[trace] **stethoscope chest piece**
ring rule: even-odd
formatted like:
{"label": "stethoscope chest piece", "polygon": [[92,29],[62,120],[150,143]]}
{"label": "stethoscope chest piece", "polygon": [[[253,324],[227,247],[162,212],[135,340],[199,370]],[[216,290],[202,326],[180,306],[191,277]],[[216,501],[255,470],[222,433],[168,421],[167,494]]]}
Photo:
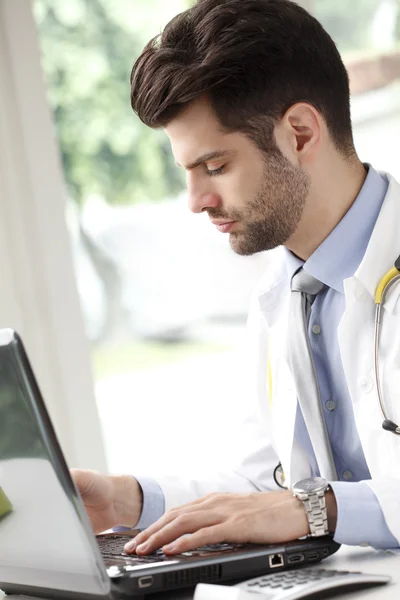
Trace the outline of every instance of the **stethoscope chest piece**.
{"label": "stethoscope chest piece", "polygon": [[387,431],[389,431],[396,434],[400,434],[400,427],[392,421],[388,419],[385,419],[382,424],[382,428]]}
{"label": "stethoscope chest piece", "polygon": [[281,488],[286,490],[287,489],[288,489],[286,485],[285,484],[285,476],[281,463],[277,463],[279,464],[275,467],[273,475],[275,483]]}

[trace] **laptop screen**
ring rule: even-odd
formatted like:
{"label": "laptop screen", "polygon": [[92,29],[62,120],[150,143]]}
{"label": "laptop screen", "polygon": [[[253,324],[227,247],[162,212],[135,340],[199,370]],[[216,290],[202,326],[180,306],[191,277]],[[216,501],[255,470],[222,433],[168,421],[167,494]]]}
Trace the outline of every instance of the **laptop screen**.
{"label": "laptop screen", "polygon": [[7,589],[7,584],[101,595],[109,592],[109,582],[82,506],[73,486],[38,389],[20,340],[12,330],[0,330],[0,588]]}

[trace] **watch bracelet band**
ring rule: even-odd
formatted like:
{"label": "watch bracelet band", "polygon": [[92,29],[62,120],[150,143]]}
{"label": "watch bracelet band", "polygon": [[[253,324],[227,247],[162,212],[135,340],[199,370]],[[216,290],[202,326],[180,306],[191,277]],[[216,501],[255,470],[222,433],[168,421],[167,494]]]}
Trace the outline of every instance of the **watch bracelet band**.
{"label": "watch bracelet band", "polygon": [[310,529],[310,535],[313,537],[317,537],[329,534],[327,511],[325,495],[325,489],[322,492],[306,494],[296,494],[296,497],[302,501],[305,509]]}

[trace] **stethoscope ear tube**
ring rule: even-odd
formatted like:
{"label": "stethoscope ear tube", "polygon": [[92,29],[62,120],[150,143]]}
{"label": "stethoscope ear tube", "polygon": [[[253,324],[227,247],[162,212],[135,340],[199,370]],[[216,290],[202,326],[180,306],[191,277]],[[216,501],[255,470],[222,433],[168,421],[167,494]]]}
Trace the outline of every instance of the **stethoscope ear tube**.
{"label": "stethoscope ear tube", "polygon": [[384,302],[386,294],[389,289],[394,283],[400,279],[400,254],[394,263],[394,267],[384,275],[379,283],[375,293],[375,306],[376,304],[375,321],[374,350],[374,364],[377,392],[380,406],[383,417],[382,428],[387,431],[400,435],[400,426],[389,419],[387,417],[384,405],[380,381],[379,364],[379,339],[381,316],[381,308]]}

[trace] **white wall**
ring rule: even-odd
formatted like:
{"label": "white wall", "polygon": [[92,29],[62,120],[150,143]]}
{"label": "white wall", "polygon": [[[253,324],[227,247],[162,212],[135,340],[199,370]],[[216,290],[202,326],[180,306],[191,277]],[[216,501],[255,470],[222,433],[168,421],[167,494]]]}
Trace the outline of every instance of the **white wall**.
{"label": "white wall", "polygon": [[400,83],[398,79],[385,88],[374,90],[362,95],[352,98],[352,105],[353,126],[355,145],[359,156],[362,161],[371,163],[376,169],[390,172],[400,182],[399,138],[400,132]]}
{"label": "white wall", "polygon": [[29,0],[0,0],[0,327],[14,327],[23,337],[64,451],[71,466],[105,469],[105,460],[90,371],[89,353],[85,340],[73,273],[68,237],[64,220],[64,184],[41,70],[37,36]]}

